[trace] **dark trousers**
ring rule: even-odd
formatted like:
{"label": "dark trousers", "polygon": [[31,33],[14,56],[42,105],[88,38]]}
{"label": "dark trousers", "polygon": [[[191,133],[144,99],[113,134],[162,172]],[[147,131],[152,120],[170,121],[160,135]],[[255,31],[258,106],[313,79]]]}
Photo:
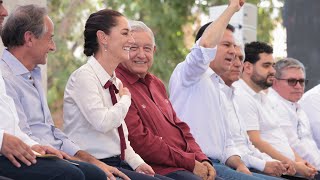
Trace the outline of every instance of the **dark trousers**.
{"label": "dark trousers", "polygon": [[19,168],[15,167],[6,157],[0,155],[0,175],[17,180],[30,180],[28,179],[37,180],[45,180],[43,179],[57,180],[106,180],[106,176],[104,172],[97,167],[93,165],[84,162],[72,161],[78,164],[77,166],[69,163],[62,160],[56,159],[51,159],[37,158],[37,163],[30,166],[27,166],[20,161],[21,167]]}
{"label": "dark trousers", "polygon": [[126,162],[121,160],[119,156],[109,158],[101,159],[99,160],[103,162],[106,164],[117,168],[122,172],[128,176],[131,180],[172,180],[172,179],[167,177],[156,174],[155,175],[154,177],[147,175],[135,172]]}

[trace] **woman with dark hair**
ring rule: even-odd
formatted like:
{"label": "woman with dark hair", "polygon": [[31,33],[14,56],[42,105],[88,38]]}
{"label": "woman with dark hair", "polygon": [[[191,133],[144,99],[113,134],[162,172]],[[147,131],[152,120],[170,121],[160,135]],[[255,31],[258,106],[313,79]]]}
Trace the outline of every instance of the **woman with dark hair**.
{"label": "woman with dark hair", "polygon": [[131,95],[128,89],[122,86],[122,84],[115,74],[114,71],[118,64],[124,61],[128,61],[130,48],[134,41],[132,37],[127,19],[120,13],[113,10],[105,9],[91,14],[86,23],[84,33],[84,54],[89,57],[88,62],[73,73],[70,77],[66,86],[64,98],[64,129],[71,139],[77,143],[82,148],[93,155],[98,159],[107,164],[116,167],[132,179],[168,179],[168,178],[156,175],[151,167],[143,161],[141,157],[133,151],[128,140],[128,131],[124,119],[127,113],[131,103]]}

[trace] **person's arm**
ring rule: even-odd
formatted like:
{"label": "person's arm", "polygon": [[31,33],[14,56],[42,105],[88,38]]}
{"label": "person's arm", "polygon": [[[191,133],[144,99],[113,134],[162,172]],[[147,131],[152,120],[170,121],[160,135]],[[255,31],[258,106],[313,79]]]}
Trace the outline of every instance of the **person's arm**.
{"label": "person's arm", "polygon": [[[110,100],[111,105],[107,106],[103,101],[103,93],[107,93],[109,96],[109,91],[107,88],[106,92],[101,92],[101,85],[99,81],[94,73],[87,70],[81,70],[72,75],[69,80],[65,90],[65,96],[64,103],[71,101],[76,104],[79,109],[81,113],[90,124],[98,131],[102,133],[106,133],[119,127],[123,122],[124,124],[124,119],[131,103],[131,99],[129,95],[125,95],[121,96],[117,103],[113,106]],[[63,110],[68,111],[68,108]],[[67,118],[68,116],[64,117]]]}
{"label": "person's arm", "polygon": [[253,174],[250,171],[242,161],[240,157],[235,155],[230,157],[229,157],[226,162],[225,164],[228,166],[233,168],[237,170],[236,171],[251,175]]}
{"label": "person's arm", "polygon": [[288,170],[289,175],[294,175],[296,172],[294,166],[294,162],[285,156],[283,155],[269,144],[269,143],[263,140],[260,136],[260,131],[258,130],[251,130],[246,132],[248,133],[250,139],[254,146],[262,152],[264,152],[270,156],[274,159],[284,162],[289,165]]}
{"label": "person's arm", "polygon": [[23,133],[24,133],[28,136],[33,140],[40,144],[50,146],[50,143],[48,142],[44,139],[40,137],[34,136],[28,123],[28,120],[26,115],[21,101],[20,102],[20,97],[16,90],[11,84],[10,79],[3,78],[6,86],[6,92],[8,96],[12,98],[18,115],[19,122],[19,126]]}
{"label": "person's arm", "polygon": [[219,42],[223,35],[230,20],[234,13],[235,13],[240,10],[241,6],[244,4],[244,0],[229,0],[229,5],[224,12],[220,15],[218,19],[212,22],[206,29],[203,34],[201,39],[200,40],[199,45],[206,48],[214,48]]}
{"label": "person's arm", "polygon": [[195,159],[196,155],[192,152],[185,152],[169,145],[164,141],[162,137],[156,135],[148,128],[144,125],[137,109],[136,105],[133,101],[126,117],[126,124],[128,128],[129,132],[129,139],[133,148],[135,149],[135,152],[139,154],[143,159],[151,164],[155,164],[167,166],[184,168],[192,172],[194,168],[195,164]]}
{"label": "person's arm", "polygon": [[269,143],[263,140],[260,136],[260,131],[258,130],[249,130],[251,131],[247,131],[247,132],[249,136],[250,140],[256,148],[257,148],[262,152],[264,152],[269,155],[274,159],[276,159],[280,161],[291,161],[290,159],[283,155],[269,144]]}
{"label": "person's arm", "polygon": [[32,151],[30,147],[18,138],[15,136],[11,135],[7,133],[3,133],[2,135],[1,144],[1,149],[0,153],[10,160],[16,167],[21,167],[21,164],[17,161],[19,160],[28,166],[29,166],[36,163],[36,157],[34,153]]}
{"label": "person's arm", "polygon": [[181,82],[183,86],[190,86],[195,83],[198,82],[203,73],[205,73],[208,68],[211,61],[213,61],[216,53],[216,48],[215,48],[220,41],[232,16],[236,12],[240,9],[244,2],[243,0],[230,0],[230,3],[226,10],[220,15],[218,19],[213,22],[207,27],[202,36],[196,43],[191,50],[191,51],[187,56],[185,60],[177,66],[180,70],[179,71],[179,75],[175,75],[173,72],[173,76],[180,76],[178,78]]}

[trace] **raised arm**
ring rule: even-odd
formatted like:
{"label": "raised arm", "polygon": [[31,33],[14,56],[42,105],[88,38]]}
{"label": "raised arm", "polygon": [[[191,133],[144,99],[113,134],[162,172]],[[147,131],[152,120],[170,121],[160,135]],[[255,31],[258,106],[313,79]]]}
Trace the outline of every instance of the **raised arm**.
{"label": "raised arm", "polygon": [[244,0],[229,0],[229,5],[224,12],[220,15],[218,19],[210,24],[206,29],[203,34],[201,39],[200,40],[199,45],[206,48],[214,48],[219,42],[222,37],[225,30],[233,14],[240,10],[241,6],[244,4]]}

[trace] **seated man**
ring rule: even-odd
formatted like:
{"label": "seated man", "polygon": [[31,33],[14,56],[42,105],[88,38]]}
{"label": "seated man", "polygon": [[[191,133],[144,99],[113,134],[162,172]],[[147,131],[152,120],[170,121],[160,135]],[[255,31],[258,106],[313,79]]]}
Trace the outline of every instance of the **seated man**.
{"label": "seated man", "polygon": [[305,69],[303,64],[297,60],[292,58],[286,58],[278,61],[275,65],[276,74],[273,83],[272,88],[269,88],[268,96],[273,104],[273,109],[278,113],[279,121],[281,127],[286,134],[290,144],[297,154],[307,161],[318,170],[320,170],[320,151],[317,146],[312,136],[309,120],[305,113],[298,102],[301,98],[304,92],[305,84],[307,81],[305,78]]}
{"label": "seated man", "polygon": [[[196,42],[191,51],[183,62],[179,63],[173,72],[169,84],[170,96],[173,106],[177,113],[177,116],[190,125],[191,131],[201,148],[209,158],[215,161],[219,161],[222,163],[213,163],[218,175],[223,178],[252,179],[258,179],[253,176],[259,176],[264,179],[271,178],[260,174],[252,174],[241,159],[241,154],[235,145],[231,136],[227,118],[225,116],[223,108],[224,104],[222,96],[220,92],[220,86],[224,86],[224,83],[220,76],[230,69],[230,65],[235,59],[235,41],[233,35],[234,28],[225,21],[222,23],[217,20],[201,27],[196,36]],[[214,41],[217,36],[218,41]],[[228,14],[230,18],[232,14]],[[221,169],[228,169],[227,171]]]}
{"label": "seated man", "polygon": [[[32,138],[32,139],[40,144],[51,146],[81,160],[92,163],[96,165],[106,172],[109,178],[115,178],[110,172],[125,177],[118,169],[105,165],[86,152],[82,150],[75,144],[60,130],[55,127],[51,115],[41,83],[41,73],[38,64],[46,64],[46,58],[48,53],[55,50],[55,45],[53,40],[54,30],[53,23],[49,17],[45,8],[40,7],[33,5],[19,6],[10,16],[3,28],[1,36],[4,44],[7,48],[3,53],[0,63],[0,68],[3,74],[3,78],[6,84],[6,88],[7,94],[13,98],[18,113],[19,121],[19,125],[22,131]],[[78,162],[79,168],[86,177],[92,179],[105,179],[105,175],[98,167],[86,163]]]}
{"label": "seated man", "polygon": [[262,153],[257,149],[253,146],[247,134],[243,118],[239,109],[234,101],[234,88],[231,84],[239,79],[243,67],[244,55],[244,48],[240,45],[235,46],[235,59],[232,63],[230,69],[220,76],[226,84],[221,86],[221,90],[224,109],[223,108],[223,113],[226,117],[234,144],[239,149],[242,161],[245,163],[248,168],[254,172],[262,172],[269,175],[276,176],[280,176],[286,172],[286,167],[280,162],[271,158],[268,154]]}
{"label": "seated man", "polygon": [[274,65],[273,50],[271,46],[261,42],[252,42],[245,45],[245,58],[243,72],[241,79],[233,84],[235,88],[235,101],[244,118],[247,132],[251,141],[256,148],[272,157],[287,164],[288,168],[286,174],[293,176],[297,173],[301,175],[307,175],[306,178],[312,178],[316,175],[316,170],[310,167],[294,152],[290,146],[289,141],[286,135],[282,130],[279,124],[279,117],[277,117],[271,103],[266,94],[265,90],[272,85],[274,79],[275,71],[273,67]]}
{"label": "seated man", "polygon": [[[58,151],[49,146],[42,146],[30,138],[29,136],[22,132],[18,125],[19,121],[15,106],[13,100],[6,93],[5,84],[3,80],[1,70],[0,71],[0,120],[1,118],[0,128],[0,180],[10,180],[2,176],[9,177],[15,179],[43,179],[62,180],[64,179],[81,180],[86,178],[80,169],[68,162],[58,159],[48,159],[36,158],[35,152],[42,154],[48,153],[57,155],[59,158],[63,158],[62,154]],[[0,18],[3,18],[7,16],[7,12],[3,5],[3,1],[0,0]],[[100,169],[95,173],[100,173],[103,178],[107,178]],[[84,165],[88,168],[92,168],[91,165]],[[67,157],[69,156],[65,155],[63,156]],[[2,27],[1,23],[0,27]]]}
{"label": "seated man", "polygon": [[190,133],[188,126],[177,117],[168,99],[164,85],[157,77],[147,72],[153,63],[153,54],[155,51],[155,41],[152,31],[143,23],[139,21],[131,21],[130,24],[132,31],[132,35],[135,41],[132,46],[129,54],[130,59],[120,64],[116,70],[117,77],[122,81],[123,85],[129,89],[131,93],[131,104],[125,120],[129,133],[129,139],[132,147],[153,169],[157,173],[175,179],[193,180],[208,179],[213,179],[215,176],[215,172],[207,157],[202,152],[200,148]]}
{"label": "seated man", "polygon": [[309,120],[313,136],[314,139],[319,149],[320,147],[320,132],[318,128],[320,123],[320,85],[317,85],[305,93],[300,101],[300,105],[307,115]]}

